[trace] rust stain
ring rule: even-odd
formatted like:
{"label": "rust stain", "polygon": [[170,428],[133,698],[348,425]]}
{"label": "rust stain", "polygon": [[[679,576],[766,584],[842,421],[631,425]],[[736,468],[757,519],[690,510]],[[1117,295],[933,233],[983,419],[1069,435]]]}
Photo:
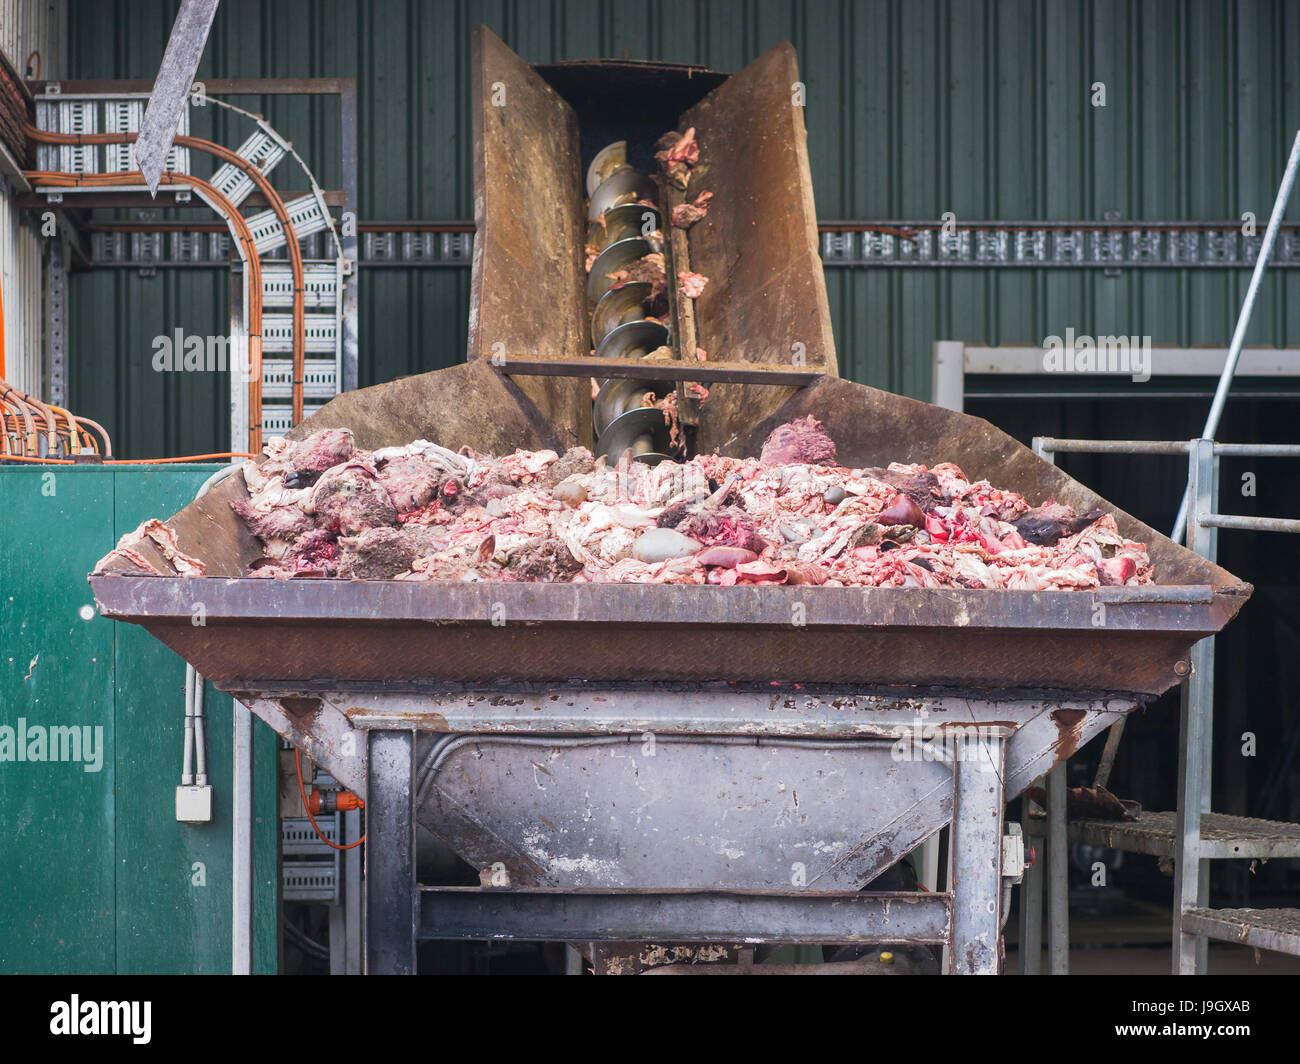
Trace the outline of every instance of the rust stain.
{"label": "rust stain", "polygon": [[1058,747],[1058,755],[1061,760],[1067,759],[1076,752],[1080,739],[1079,728],[1086,715],[1086,711],[1081,709],[1058,709],[1051,711],[1050,715],[1057,729],[1060,740]]}

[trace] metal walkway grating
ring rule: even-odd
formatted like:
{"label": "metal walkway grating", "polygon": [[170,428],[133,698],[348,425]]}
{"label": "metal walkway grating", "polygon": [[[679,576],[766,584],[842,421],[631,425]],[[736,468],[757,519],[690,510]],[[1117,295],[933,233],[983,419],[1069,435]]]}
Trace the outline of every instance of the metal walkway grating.
{"label": "metal walkway grating", "polygon": [[[1300,858],[1300,825],[1206,812],[1201,818],[1200,839],[1201,857],[1212,859],[1251,859]],[[1143,812],[1136,821],[1073,820],[1069,824],[1069,842],[1105,847],[1126,852],[1173,858],[1178,819],[1175,811]]]}
{"label": "metal walkway grating", "polygon": [[1220,909],[1194,908],[1185,910],[1182,915],[1183,932],[1188,934],[1203,935],[1220,940],[1300,956],[1300,909]]}

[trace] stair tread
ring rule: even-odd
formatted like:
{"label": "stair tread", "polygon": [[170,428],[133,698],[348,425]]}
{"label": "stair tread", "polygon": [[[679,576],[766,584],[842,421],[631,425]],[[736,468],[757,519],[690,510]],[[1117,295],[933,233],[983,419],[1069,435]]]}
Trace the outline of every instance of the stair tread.
{"label": "stair tread", "polygon": [[[1275,857],[1300,856],[1300,824],[1213,813],[1202,814],[1200,834],[1202,846],[1208,856],[1227,857]],[[1160,856],[1173,856],[1178,814],[1173,811],[1143,811],[1136,821],[1072,820],[1069,825],[1071,841]]]}
{"label": "stair tread", "polygon": [[1224,941],[1240,943],[1300,956],[1300,908],[1260,909],[1224,909],[1196,908],[1184,911],[1182,926],[1185,932],[1201,934]]}

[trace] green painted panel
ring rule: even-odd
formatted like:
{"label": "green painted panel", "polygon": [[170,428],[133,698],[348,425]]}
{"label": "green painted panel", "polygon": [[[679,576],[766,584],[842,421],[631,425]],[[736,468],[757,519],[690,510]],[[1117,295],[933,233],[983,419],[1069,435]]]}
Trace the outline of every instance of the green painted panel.
{"label": "green painted panel", "polygon": [[[93,600],[85,576],[94,561],[112,546],[113,477],[59,468],[0,470],[0,528],[5,546],[0,553],[0,726],[17,730],[21,719],[30,727],[78,726],[100,736],[99,760],[66,761],[0,761],[0,818],[3,856],[0,860],[0,972],[109,973],[115,971],[114,866],[115,804],[115,729],[112,679],[113,625],[97,616],[87,623],[78,611]],[[0,742],[0,759],[8,755]]]}
{"label": "green painted panel", "polygon": [[[93,774],[69,763],[0,763],[0,822],[14,826],[0,870],[0,896],[5,899],[6,919],[0,945],[0,972],[218,973],[229,971],[231,920],[231,699],[207,688],[209,774],[214,787],[214,821],[205,825],[182,825],[174,820],[174,799],[183,748],[184,661],[137,626],[78,615],[93,600],[85,574],[119,537],[150,516],[167,516],[184,506],[216,466],[197,466],[0,469],[0,531],[7,545],[0,571],[4,654],[0,676],[0,723],[94,724],[103,727],[103,768]],[[276,736],[258,721],[255,725],[255,970],[274,973],[278,966],[278,826],[276,818]],[[204,886],[196,885],[196,862],[202,864]]]}
{"label": "green painted panel", "polygon": [[[218,973],[230,971],[231,911],[231,857],[232,699],[207,685],[205,707],[209,775],[214,783],[214,819],[206,825],[181,824],[174,819],[174,799],[183,749],[184,661],[136,625],[116,624],[117,791],[127,799],[119,803],[117,818],[117,909],[118,973]],[[278,854],[276,735],[267,725],[254,721],[255,824],[254,911],[257,971],[274,972],[277,966]],[[214,467],[195,467],[188,473],[145,466],[117,471],[115,520],[118,533],[131,530],[150,517],[170,515],[187,505]]]}

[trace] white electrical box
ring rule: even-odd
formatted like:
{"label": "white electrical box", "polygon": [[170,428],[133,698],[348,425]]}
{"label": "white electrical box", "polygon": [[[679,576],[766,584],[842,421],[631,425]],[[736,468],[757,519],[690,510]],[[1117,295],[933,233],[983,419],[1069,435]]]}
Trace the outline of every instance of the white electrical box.
{"label": "white electrical box", "polygon": [[176,821],[191,823],[203,823],[210,822],[212,818],[212,785],[181,785],[176,788]]}

